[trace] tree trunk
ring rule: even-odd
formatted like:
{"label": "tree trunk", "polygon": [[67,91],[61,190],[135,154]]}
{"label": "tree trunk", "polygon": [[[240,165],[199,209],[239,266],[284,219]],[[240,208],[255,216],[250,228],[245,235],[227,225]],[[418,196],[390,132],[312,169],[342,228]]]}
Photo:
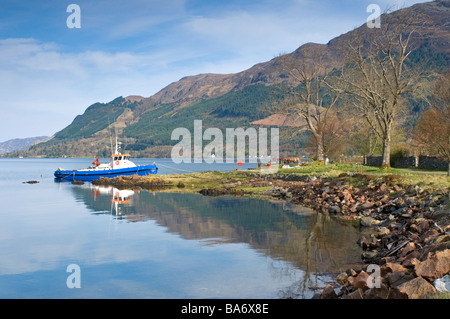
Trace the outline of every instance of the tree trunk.
{"label": "tree trunk", "polygon": [[320,160],[324,161],[325,160],[324,155],[324,150],[323,145],[321,139],[315,139],[317,140],[316,153],[316,160],[320,161]]}
{"label": "tree trunk", "polygon": [[389,135],[383,139],[383,144],[382,163],[382,168],[385,168],[390,167],[390,149],[391,139]]}

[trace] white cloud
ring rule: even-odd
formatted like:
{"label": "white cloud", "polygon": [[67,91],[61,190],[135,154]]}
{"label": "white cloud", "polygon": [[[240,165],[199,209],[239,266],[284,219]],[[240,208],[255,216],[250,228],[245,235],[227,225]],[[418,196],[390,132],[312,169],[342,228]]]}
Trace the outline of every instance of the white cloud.
{"label": "white cloud", "polygon": [[[157,73],[151,74],[151,69],[162,69],[159,65],[159,54],[153,55],[140,55],[127,52],[110,53],[99,51],[88,51],[80,53],[63,53],[55,44],[43,43],[33,39],[6,39],[0,41],[0,93],[3,98],[0,102],[0,107],[3,117],[7,119],[0,129],[0,140],[37,135],[50,135],[68,125],[76,115],[82,113],[86,107],[95,102],[107,102],[120,95],[142,94],[146,96],[157,91],[167,78],[163,76],[157,79]],[[40,117],[36,125],[28,126],[22,124],[26,122],[36,122],[36,117]]]}
{"label": "white cloud", "polygon": [[268,11],[264,10],[256,11],[236,11],[224,12],[219,15],[206,17],[202,16],[193,17],[183,25],[184,31],[192,43],[198,47],[208,47],[209,52],[228,52],[232,59],[241,60],[245,57],[252,57],[255,64],[272,58],[282,52],[289,52],[294,50],[304,43],[309,42],[326,43],[334,37],[346,32],[361,23],[357,18],[350,19],[346,16],[324,14],[320,15],[322,8],[303,7],[303,3],[293,3],[289,6],[281,7],[277,10]]}

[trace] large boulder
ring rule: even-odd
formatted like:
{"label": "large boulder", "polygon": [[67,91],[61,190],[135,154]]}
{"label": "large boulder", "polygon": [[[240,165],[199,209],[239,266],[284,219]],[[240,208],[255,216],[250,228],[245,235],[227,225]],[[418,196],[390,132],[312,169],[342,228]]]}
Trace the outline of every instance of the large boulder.
{"label": "large boulder", "polygon": [[436,294],[436,290],[433,285],[423,278],[419,276],[413,279],[402,284],[397,287],[400,292],[409,299],[423,299],[431,295]]}
{"label": "large boulder", "polygon": [[338,298],[332,285],[328,284],[323,290],[320,296],[320,299],[336,299]]}
{"label": "large boulder", "polygon": [[368,289],[368,280],[370,276],[369,274],[364,271],[361,271],[355,278],[352,284],[354,290],[361,289],[364,291]]}
{"label": "large boulder", "polygon": [[429,254],[428,258],[423,261],[416,264],[415,267],[415,271],[417,275],[425,278],[432,281],[442,277],[448,273],[450,273],[450,248],[442,251],[437,251]]}
{"label": "large boulder", "polygon": [[391,287],[396,287],[400,285],[413,279],[414,275],[408,270],[405,270],[401,271],[394,271],[386,274],[384,278],[385,283],[387,284]]}

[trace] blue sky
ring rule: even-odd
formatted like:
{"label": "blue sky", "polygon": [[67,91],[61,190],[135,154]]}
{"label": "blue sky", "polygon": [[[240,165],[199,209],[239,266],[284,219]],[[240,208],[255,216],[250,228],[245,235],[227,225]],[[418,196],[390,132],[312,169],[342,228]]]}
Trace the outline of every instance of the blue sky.
{"label": "blue sky", "polygon": [[[185,76],[203,73],[233,73],[245,70],[258,63],[267,61],[281,53],[291,52],[306,42],[326,43],[333,38],[365,23],[370,14],[366,10],[370,3],[378,4],[382,11],[388,8],[399,8],[426,1],[413,0],[233,0],[61,0],[0,0],[0,109],[3,121],[0,130],[0,142],[10,139],[44,135],[50,136],[70,124],[75,116],[83,113],[88,106],[96,102],[108,102],[119,96],[138,95],[149,97],[171,83]],[[66,21],[71,14],[66,8],[71,4],[76,4],[80,7],[81,28],[68,28]]]}

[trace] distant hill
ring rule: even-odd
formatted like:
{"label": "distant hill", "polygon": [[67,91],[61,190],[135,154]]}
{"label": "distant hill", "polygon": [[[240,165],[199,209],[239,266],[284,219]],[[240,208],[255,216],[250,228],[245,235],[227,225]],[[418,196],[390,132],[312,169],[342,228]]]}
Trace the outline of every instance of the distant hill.
{"label": "distant hill", "polygon": [[[31,147],[27,155],[56,157],[63,156],[109,156],[111,149],[111,136],[117,133],[124,144],[123,149],[128,151],[134,156],[169,156],[171,147],[178,141],[171,141],[171,132],[178,127],[184,127],[192,131],[194,118],[203,120],[203,128],[214,127],[222,129],[229,127],[269,126],[282,124],[280,139],[280,149],[288,153],[305,145],[308,135],[294,135],[300,124],[289,121],[282,121],[269,112],[268,105],[283,96],[282,85],[293,85],[293,80],[280,68],[280,56],[269,61],[257,64],[249,69],[238,73],[228,74],[202,74],[185,77],[167,86],[151,97],[130,96],[125,98],[119,97],[108,103],[96,103],[88,107],[82,115],[78,115],[69,126],[56,133],[51,140]],[[442,0],[413,5],[413,10],[421,11],[429,19],[422,26],[422,35],[414,40],[413,45],[415,49],[410,56],[411,64],[426,65],[430,71],[441,73],[448,68],[450,52],[450,0]],[[363,38],[368,35],[366,24],[333,39],[326,44],[307,43],[288,55],[294,59],[300,59],[302,50],[309,47],[320,47],[325,52],[324,59],[329,66],[339,66],[343,64],[342,53],[348,39],[357,35]],[[414,123],[426,107],[416,96],[410,96],[407,124]],[[399,11],[387,14],[395,18]]]}
{"label": "distant hill", "polygon": [[22,138],[12,139],[4,142],[0,142],[0,154],[5,154],[11,152],[17,151],[26,150],[31,146],[36,143],[43,141],[49,138],[50,137],[45,136],[42,136],[38,137]]}

